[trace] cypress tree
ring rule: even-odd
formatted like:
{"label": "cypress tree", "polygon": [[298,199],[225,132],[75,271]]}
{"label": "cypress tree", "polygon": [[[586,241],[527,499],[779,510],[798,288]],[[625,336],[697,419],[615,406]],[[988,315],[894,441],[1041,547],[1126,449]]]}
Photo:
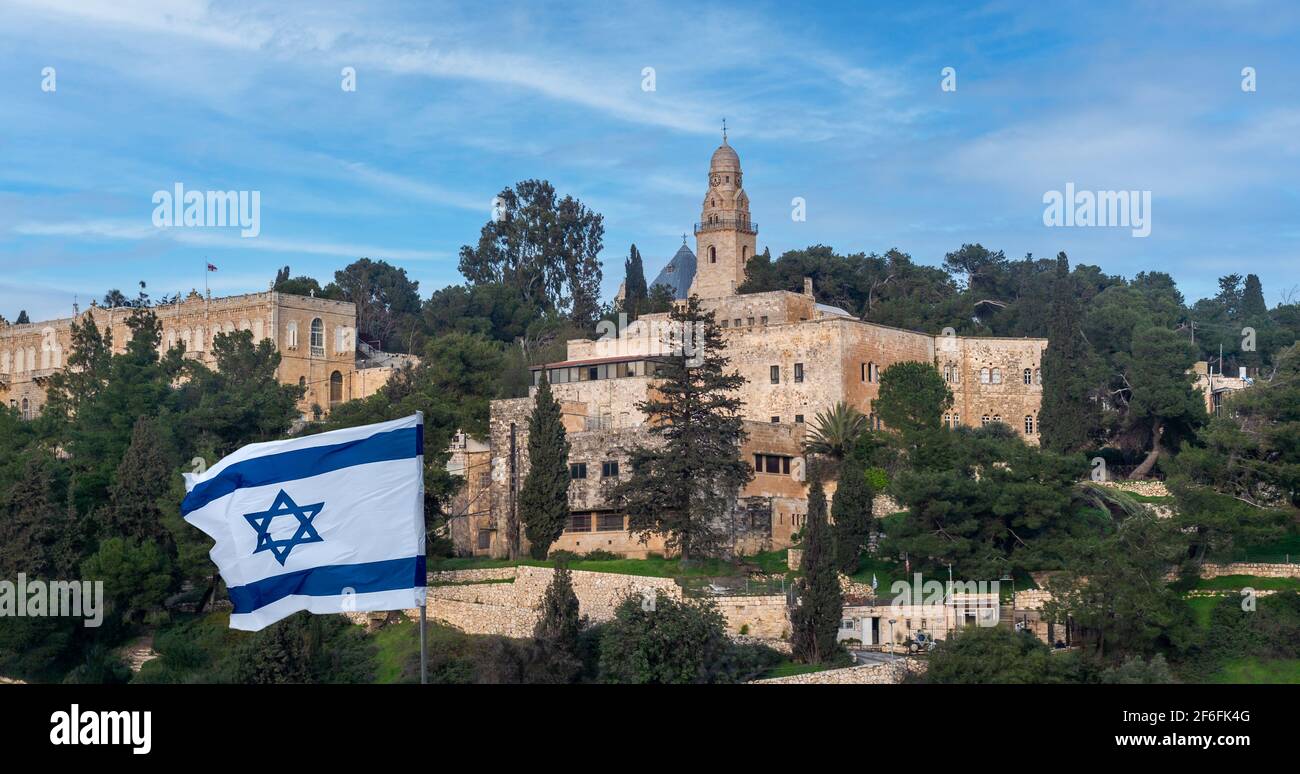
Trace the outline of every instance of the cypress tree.
{"label": "cypress tree", "polygon": [[534,638],[552,643],[568,653],[576,653],[579,635],[583,622],[579,612],[579,602],[573,590],[571,571],[562,564],[557,564],[551,581],[548,585],[543,598],[542,613],[534,629]]}
{"label": "cypress tree", "polygon": [[529,435],[527,444],[529,459],[529,470],[519,493],[518,508],[533,559],[545,559],[550,547],[562,534],[569,516],[568,493],[570,478],[568,458],[570,448],[562,420],[561,407],[553,395],[549,384],[544,375],[540,381],[533,410],[529,419]]}
{"label": "cypress tree", "polygon": [[863,547],[867,544],[872,520],[873,490],[866,477],[865,469],[857,458],[851,455],[842,466],[832,508],[833,522],[832,531],[836,566],[841,573],[850,574],[856,571]]}
{"label": "cypress tree", "polygon": [[1083,450],[1092,441],[1099,424],[1099,407],[1093,399],[1092,360],[1081,326],[1081,314],[1076,283],[1070,273],[1067,255],[1063,252],[1058,255],[1053,285],[1053,314],[1049,334],[1049,342],[1041,360],[1043,391],[1039,420],[1042,446],[1050,450],[1064,453]]}
{"label": "cypress tree", "polygon": [[623,308],[628,314],[630,319],[634,319],[644,311],[648,297],[648,289],[641,256],[635,244],[631,244],[629,257],[625,262],[625,275]]}
{"label": "cypress tree", "polygon": [[821,481],[814,479],[809,492],[807,522],[804,529],[803,550],[800,567],[803,576],[797,585],[798,603],[791,612],[793,656],[804,663],[818,664],[830,661],[841,652],[837,637],[843,609],[842,593],[835,565],[833,541],[827,522],[826,501]]}
{"label": "cypress tree", "polygon": [[1246,320],[1262,317],[1267,314],[1267,305],[1263,294],[1262,287],[1259,277],[1254,274],[1248,274],[1245,280],[1242,298],[1242,317]]}
{"label": "cypress tree", "polygon": [[113,484],[109,487],[110,505],[107,511],[106,533],[100,537],[132,537],[155,543],[167,535],[158,501],[170,488],[172,471],[165,454],[165,448],[155,420],[142,416],[137,419],[133,428],[131,441],[116,471]]}

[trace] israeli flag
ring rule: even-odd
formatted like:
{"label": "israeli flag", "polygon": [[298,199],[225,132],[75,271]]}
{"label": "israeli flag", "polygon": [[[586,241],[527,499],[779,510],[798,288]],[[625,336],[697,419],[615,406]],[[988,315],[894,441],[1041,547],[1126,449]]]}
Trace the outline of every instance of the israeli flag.
{"label": "israeli flag", "polygon": [[422,413],[398,420],[291,439],[248,445],[226,457],[203,474],[185,474],[187,494],[182,504],[182,517],[217,541],[210,553],[228,587],[233,608],[230,628],[257,631],[299,610],[322,613],[420,608],[426,592]]}

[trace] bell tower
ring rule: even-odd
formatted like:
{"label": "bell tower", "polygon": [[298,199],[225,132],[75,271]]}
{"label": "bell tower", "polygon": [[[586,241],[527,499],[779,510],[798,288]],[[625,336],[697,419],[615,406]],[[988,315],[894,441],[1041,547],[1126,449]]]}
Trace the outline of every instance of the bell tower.
{"label": "bell tower", "polygon": [[738,155],[728,143],[724,119],[722,145],[717,148],[711,157],[707,191],[703,202],[700,222],[695,225],[697,268],[689,293],[704,299],[735,295],[737,287],[745,281],[745,266],[755,252],[757,226],[751,222],[748,198],[742,187],[742,174]]}

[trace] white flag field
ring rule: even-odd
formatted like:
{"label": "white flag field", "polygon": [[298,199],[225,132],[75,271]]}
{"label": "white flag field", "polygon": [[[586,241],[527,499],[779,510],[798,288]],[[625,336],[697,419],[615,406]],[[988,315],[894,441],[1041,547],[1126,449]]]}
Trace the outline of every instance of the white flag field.
{"label": "white flag field", "polygon": [[202,474],[187,474],[182,517],[216,541],[210,554],[228,588],[232,605],[231,628],[256,631],[300,610],[324,613],[421,608],[426,592],[422,414],[402,419],[297,438],[248,445],[226,457]]}

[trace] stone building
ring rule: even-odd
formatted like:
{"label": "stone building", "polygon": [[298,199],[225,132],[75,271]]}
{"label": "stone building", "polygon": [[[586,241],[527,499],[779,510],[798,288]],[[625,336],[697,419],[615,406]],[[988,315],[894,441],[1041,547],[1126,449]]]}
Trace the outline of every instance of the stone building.
{"label": "stone building", "polygon": [[1221,373],[1216,373],[1208,361],[1197,361],[1191,370],[1195,377],[1194,387],[1202,392],[1207,413],[1212,417],[1221,413],[1224,399],[1233,393],[1247,388],[1253,385],[1253,379],[1248,376],[1246,367],[1240,367],[1238,376],[1226,376]]}
{"label": "stone building", "polygon": [[[738,294],[748,260],[755,254],[757,225],[751,221],[738,155],[725,139],[712,156],[693,256],[685,246],[673,257],[670,283],[681,300],[685,287],[716,315],[732,367],[746,379],[740,394],[748,438],[742,452],[755,468],[754,480],[743,489],[733,531],[737,553],[788,546],[807,512],[802,447],[805,424],[840,401],[860,409],[879,428],[870,406],[878,395],[880,374],[893,363],[912,361],[933,363],[951,387],[955,403],[942,419],[949,428],[1004,422],[1031,443],[1038,443],[1043,339],[976,338],[902,330],[863,321],[841,309],[818,303],[810,280],[801,293],[786,291]],[[643,544],[626,530],[624,516],[604,501],[604,490],[627,471],[628,450],[649,439],[647,418],[636,408],[655,384],[655,357],[672,346],[668,314],[651,314],[595,340],[570,340],[566,360],[533,367],[534,386],[544,372],[563,408],[571,447],[571,524],[554,548],[583,552],[602,550],[635,557],[664,550],[656,539]],[[517,523],[516,494],[527,472],[527,423],[532,397],[492,402],[490,438],[491,479],[487,513],[480,512],[458,545],[463,553],[505,556]],[[694,269],[689,282],[681,273]]]}
{"label": "stone building", "polygon": [[[283,384],[299,384],[307,390],[299,408],[308,417],[318,407],[325,413],[341,402],[370,395],[382,387],[393,370],[412,357],[378,352],[356,342],[356,307],[350,302],[286,294],[273,291],[216,298],[193,292],[177,303],[152,307],[162,326],[160,353],[183,343],[187,356],[215,366],[212,345],[216,334],[250,330],[255,341],[270,339],[282,355],[278,377]],[[46,401],[46,389],[49,376],[65,367],[71,347],[71,317],[26,324],[0,326],[0,400],[30,418],[40,412]],[[132,334],[126,323],[134,309],[127,307],[105,308],[93,305],[79,316],[90,317],[111,340],[114,353],[124,352]]]}

